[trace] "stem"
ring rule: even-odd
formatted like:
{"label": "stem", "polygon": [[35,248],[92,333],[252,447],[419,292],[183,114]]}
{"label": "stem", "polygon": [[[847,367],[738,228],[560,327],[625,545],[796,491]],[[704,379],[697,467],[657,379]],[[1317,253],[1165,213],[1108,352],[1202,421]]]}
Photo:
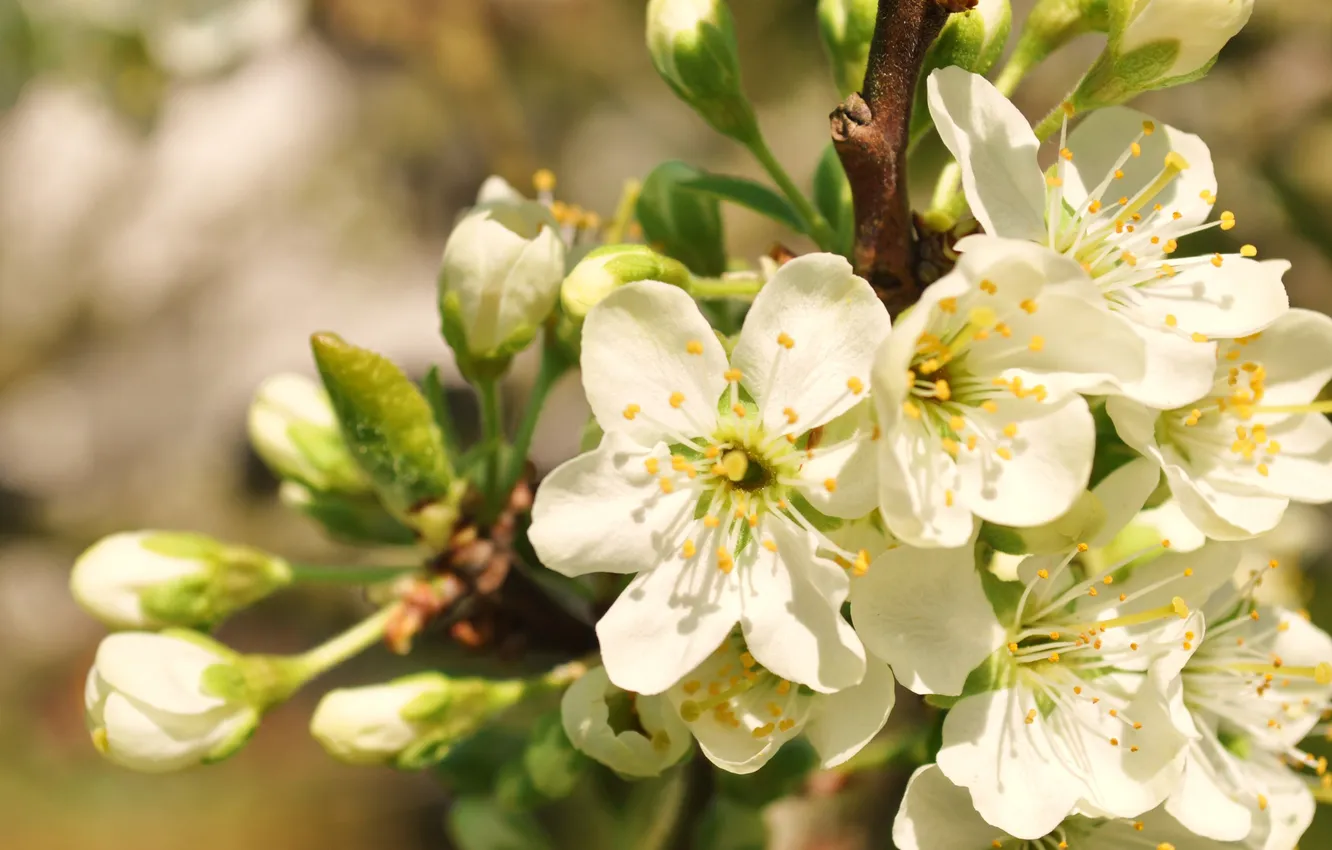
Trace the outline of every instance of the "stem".
{"label": "stem", "polygon": [[806,225],[809,234],[823,251],[834,251],[837,236],[827,221],[797,186],[771,151],[761,133],[757,131],[747,147],[778,186]]}
{"label": "stem", "polygon": [[487,495],[486,502],[491,511],[495,510],[500,496],[496,493],[500,477],[501,451],[504,441],[501,404],[497,380],[488,378],[476,381],[479,398],[484,450],[486,455],[486,470],[483,489]]}
{"label": "stem", "polygon": [[869,280],[894,317],[915,301],[922,287],[915,273],[916,249],[907,189],[907,151],[910,140],[910,120],[917,82],[927,49],[940,32],[950,13],[974,7],[976,0],[880,0],[863,92],[852,95],[830,115],[832,139],[851,185],[856,221],[856,238],[853,253],[856,271]]}
{"label": "stem", "polygon": [[508,465],[497,489],[497,493],[508,494],[521,477],[534,434],[547,396],[555,384],[574,364],[561,355],[553,344],[548,344],[543,347],[539,369],[527,400],[522,419],[518,426],[513,442]]}
{"label": "stem", "polygon": [[637,201],[641,192],[641,183],[635,180],[625,182],[614,218],[606,230],[605,244],[613,244],[622,242],[625,234],[635,214]]}
{"label": "stem", "polygon": [[409,566],[379,567],[288,564],[295,582],[322,583],[369,584],[392,579],[419,570],[419,567]]}
{"label": "stem", "polygon": [[1061,129],[1066,116],[1062,103],[1056,107],[1034,128],[1034,132],[1039,141],[1044,142]]}
{"label": "stem", "polygon": [[400,608],[399,602],[387,606],[344,632],[292,659],[304,677],[304,681],[309,681],[363,651],[382,639],[387,626]]}
{"label": "stem", "polygon": [[695,278],[691,281],[689,289],[691,295],[698,299],[738,298],[751,299],[759,292],[766,282],[760,275],[717,278]]}

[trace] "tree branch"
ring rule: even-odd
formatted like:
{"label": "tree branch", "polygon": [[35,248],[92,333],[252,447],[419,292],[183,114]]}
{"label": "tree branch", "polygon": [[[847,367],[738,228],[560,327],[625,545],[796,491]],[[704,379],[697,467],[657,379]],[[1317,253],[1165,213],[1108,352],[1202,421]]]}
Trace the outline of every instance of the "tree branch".
{"label": "tree branch", "polygon": [[894,316],[915,302],[921,288],[916,272],[916,250],[907,191],[906,159],[912,103],[924,56],[951,13],[973,8],[979,0],[880,0],[863,92],[849,96],[830,116],[832,138],[850,182],[855,207],[856,235],[853,260],[858,273],[866,277]]}

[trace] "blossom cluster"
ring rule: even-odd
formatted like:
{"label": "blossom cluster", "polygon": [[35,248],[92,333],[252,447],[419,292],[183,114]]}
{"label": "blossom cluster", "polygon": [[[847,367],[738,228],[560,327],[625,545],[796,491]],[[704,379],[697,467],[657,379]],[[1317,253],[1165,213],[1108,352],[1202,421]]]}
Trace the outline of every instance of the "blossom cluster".
{"label": "blossom cluster", "polygon": [[[1039,143],[1019,111],[982,76],[946,67],[928,79],[929,112],[960,166],[967,200],[983,232],[957,242],[957,264],[893,324],[869,285],[840,256],[813,253],[785,262],[765,280],[736,339],[719,337],[687,292],[662,282],[638,281],[615,289],[588,312],[581,337],[582,380],[602,441],[552,472],[537,490],[530,538],[544,565],[571,577],[597,572],[633,575],[597,625],[605,677],[593,692],[568,692],[564,722],[623,774],[654,775],[679,758],[682,725],[716,766],[742,774],[760,769],[786,741],[804,734],[828,768],[848,760],[883,727],[894,705],[894,682],[948,709],[936,761],[914,774],[894,832],[901,848],[996,847],[1011,838],[1084,846],[1293,846],[1313,815],[1312,777],[1326,767],[1299,747],[1332,699],[1332,639],[1297,613],[1254,601],[1261,573],[1234,584],[1239,543],[1274,528],[1289,503],[1332,501],[1332,427],[1316,397],[1332,375],[1332,318],[1289,307],[1282,279],[1288,263],[1258,260],[1251,245],[1232,255],[1182,256],[1181,239],[1204,230],[1237,226],[1233,212],[1216,212],[1217,180],[1204,142],[1122,106],[1100,110],[1061,135],[1055,167],[1039,167]],[[633,694],[650,731],[611,731],[604,701],[617,688]],[[1175,547],[1143,511],[1171,504],[1201,543]],[[1096,468],[1113,443],[1117,466]]]}

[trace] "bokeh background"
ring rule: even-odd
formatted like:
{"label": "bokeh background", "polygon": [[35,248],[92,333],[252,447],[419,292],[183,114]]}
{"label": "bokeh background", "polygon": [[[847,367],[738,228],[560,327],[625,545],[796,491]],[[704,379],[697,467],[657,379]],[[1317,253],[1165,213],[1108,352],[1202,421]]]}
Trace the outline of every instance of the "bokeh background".
{"label": "bokeh background", "polygon": [[[275,504],[275,484],[246,448],[243,419],[252,388],[275,370],[310,371],[306,339],[326,328],[392,357],[416,374],[450,359],[436,332],[433,275],[450,224],[489,173],[526,188],[538,166],[556,171],[559,197],[608,216],[625,183],[667,158],[758,177],[740,150],[707,130],[656,78],[642,45],[644,0],[0,0],[0,847],[18,850],[444,848],[443,794],[431,778],[335,765],[305,733],[309,713],[322,689],[381,675],[388,656],[369,654],[272,714],[243,755],[223,765],[170,777],[142,777],[115,769],[98,759],[82,727],[81,684],[102,631],[67,596],[72,558],[103,533],[141,527],[192,529],[260,546],[305,561],[340,563],[349,557]],[[1252,23],[1201,83],[1143,98],[1136,104],[1162,120],[1205,136],[1217,160],[1224,206],[1240,216],[1239,239],[1295,264],[1286,281],[1296,304],[1332,311],[1332,5],[1323,0],[1259,0]],[[806,180],[827,140],[826,114],[838,102],[817,40],[813,0],[733,0],[747,82],[775,152]],[[827,793],[847,782],[816,778],[801,796],[770,811],[790,849],[883,847],[894,781],[853,782],[841,798]],[[222,637],[246,650],[293,651],[345,626],[361,604],[350,592],[316,587],[286,593],[227,624]],[[1092,36],[1070,46],[1029,79],[1017,98],[1033,117],[1056,104],[1099,48]],[[1326,567],[1324,515],[1301,511],[1275,544],[1314,577]],[[577,386],[562,391],[538,446],[538,464],[547,468],[577,445]],[[808,247],[747,212],[730,211],[727,224],[734,253],[754,257],[780,241]],[[1318,595],[1291,569],[1282,591],[1332,625],[1332,589]],[[1323,822],[1304,846],[1332,846],[1332,824]],[[530,364],[520,364],[509,389],[519,394]],[[1019,22],[1031,1],[1013,0]]]}

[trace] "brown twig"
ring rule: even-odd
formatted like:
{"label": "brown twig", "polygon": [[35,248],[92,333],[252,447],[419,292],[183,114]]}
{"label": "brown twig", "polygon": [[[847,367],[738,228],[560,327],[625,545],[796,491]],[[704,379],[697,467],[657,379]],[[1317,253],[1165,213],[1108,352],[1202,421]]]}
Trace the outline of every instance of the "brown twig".
{"label": "brown twig", "polygon": [[852,189],[856,222],[854,257],[857,272],[869,280],[894,317],[917,299],[921,286],[916,273],[916,250],[906,184],[906,160],[911,112],[917,82],[927,49],[938,35],[950,13],[972,9],[979,0],[880,0],[863,93],[850,95],[830,116],[832,137]]}

